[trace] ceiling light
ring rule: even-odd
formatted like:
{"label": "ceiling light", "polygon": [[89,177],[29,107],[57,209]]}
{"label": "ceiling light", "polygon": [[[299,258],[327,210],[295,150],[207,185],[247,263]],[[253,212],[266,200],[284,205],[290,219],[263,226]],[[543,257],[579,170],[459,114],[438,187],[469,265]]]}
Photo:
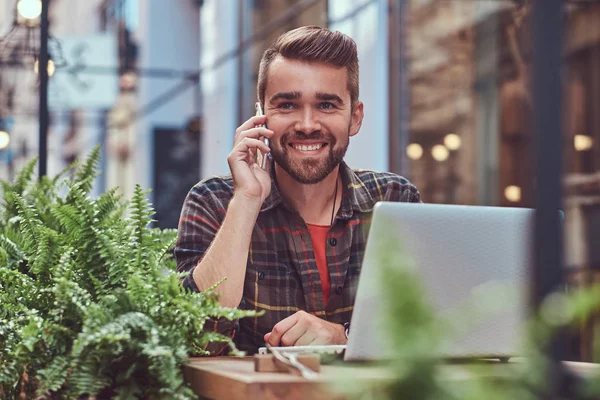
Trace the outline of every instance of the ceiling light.
{"label": "ceiling light", "polygon": [[508,201],[513,202],[520,202],[521,200],[521,188],[518,186],[512,185],[505,187],[504,194],[505,196]]}
{"label": "ceiling light", "polygon": [[0,130],[0,150],[3,150],[7,148],[10,142],[10,135],[5,131]]}
{"label": "ceiling light", "polygon": [[462,142],[461,137],[456,134],[452,133],[445,136],[444,141],[445,146],[450,150],[458,150],[461,146]]}
{"label": "ceiling light", "polygon": [[577,152],[578,151],[585,151],[590,150],[593,146],[593,138],[589,136],[585,135],[575,135],[574,140],[574,146]]}
{"label": "ceiling light", "polygon": [[449,150],[443,145],[436,145],[432,147],[431,153],[432,155],[435,160],[440,162],[444,161],[448,158],[449,154]]}
{"label": "ceiling light", "polygon": [[423,150],[422,146],[416,143],[412,143],[408,145],[406,149],[406,153],[409,158],[413,160],[417,160],[421,158],[423,154]]}
{"label": "ceiling light", "polygon": [[39,18],[41,14],[42,10],[42,4],[41,0],[20,0],[17,4],[17,10],[20,16],[26,19],[31,20]]}
{"label": "ceiling light", "polygon": [[[49,60],[48,61],[47,68],[47,72],[49,77],[52,77],[54,73],[56,68],[54,63],[51,59]],[[36,74],[38,74],[39,68],[39,62],[36,60],[34,64],[34,70]]]}

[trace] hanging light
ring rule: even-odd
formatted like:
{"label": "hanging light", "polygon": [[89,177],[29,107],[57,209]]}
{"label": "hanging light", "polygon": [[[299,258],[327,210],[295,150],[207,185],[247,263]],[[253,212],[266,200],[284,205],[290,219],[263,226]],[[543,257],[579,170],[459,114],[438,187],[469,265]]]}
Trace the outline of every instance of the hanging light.
{"label": "hanging light", "polygon": [[574,140],[574,146],[576,151],[585,151],[590,150],[593,146],[593,138],[589,136],[585,135],[575,135]]}
{"label": "hanging light", "polygon": [[33,20],[37,19],[41,16],[42,8],[42,4],[41,0],[19,0],[17,4],[17,11],[19,15],[23,18],[27,20]]}
{"label": "hanging light", "polygon": [[10,136],[7,131],[1,130],[0,131],[0,150],[3,150],[7,148],[10,143]]}
{"label": "hanging light", "polygon": [[406,149],[406,153],[409,158],[413,160],[417,160],[421,158],[423,154],[423,150],[422,146],[416,143],[412,143],[408,145]]}
{"label": "hanging light", "polygon": [[508,201],[513,202],[520,202],[521,200],[521,188],[518,186],[514,185],[510,185],[505,188],[504,193],[505,196]]}
{"label": "hanging light", "polygon": [[[48,61],[47,68],[47,72],[49,77],[52,77],[54,73],[56,68],[54,63],[53,60],[49,59]],[[34,70],[36,74],[39,74],[39,62],[37,59],[34,64]]]}
{"label": "hanging light", "polygon": [[445,161],[449,156],[449,150],[443,145],[439,144],[434,146],[433,147],[431,151],[432,156],[436,161],[441,162]]}
{"label": "hanging light", "polygon": [[[4,36],[0,37],[0,65],[15,68],[20,68],[31,69],[35,68],[34,63],[39,59],[40,55],[41,16],[42,4],[42,0],[19,0],[16,5],[12,27]],[[54,67],[48,66],[49,71],[60,68],[66,65],[60,42],[49,34],[48,39],[48,51],[52,56]]]}
{"label": "hanging light", "polygon": [[461,147],[462,141],[461,137],[456,134],[452,133],[447,135],[446,135],[444,139],[444,144],[448,149],[453,151],[457,150]]}

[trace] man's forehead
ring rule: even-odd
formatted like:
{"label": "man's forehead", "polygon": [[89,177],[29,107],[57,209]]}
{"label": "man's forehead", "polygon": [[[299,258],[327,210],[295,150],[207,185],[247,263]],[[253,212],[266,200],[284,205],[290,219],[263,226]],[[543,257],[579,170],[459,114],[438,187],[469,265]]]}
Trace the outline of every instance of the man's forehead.
{"label": "man's forehead", "polygon": [[292,70],[300,70],[311,71],[339,76],[344,79],[347,75],[347,69],[344,67],[340,67],[320,61],[308,61],[288,58],[278,55],[271,62],[267,71],[269,77],[275,74]]}
{"label": "man's forehead", "polygon": [[282,65],[286,66],[293,65],[301,65],[309,67],[322,67],[322,66],[330,68],[339,70],[341,71],[345,69],[344,67],[340,67],[321,61],[305,60],[285,57],[278,53],[273,59],[270,64],[271,66],[276,65]]}
{"label": "man's forehead", "polygon": [[321,62],[305,61],[286,58],[279,56],[272,61],[267,72],[266,92],[270,92],[272,94],[276,92],[283,92],[296,93],[298,98],[309,97],[317,97],[321,93],[332,93],[341,96],[349,95],[347,88],[347,72],[345,67],[338,67]]}

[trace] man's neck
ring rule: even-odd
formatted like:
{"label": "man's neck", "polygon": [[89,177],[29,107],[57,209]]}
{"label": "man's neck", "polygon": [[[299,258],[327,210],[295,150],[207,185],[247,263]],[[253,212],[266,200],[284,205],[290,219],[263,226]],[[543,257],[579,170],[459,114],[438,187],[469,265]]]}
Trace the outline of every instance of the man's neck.
{"label": "man's neck", "polygon": [[291,205],[299,213],[306,223],[318,225],[330,225],[332,217],[332,211],[336,215],[341,203],[342,191],[340,187],[338,187],[334,211],[334,195],[336,191],[336,184],[342,186],[338,179],[340,166],[336,167],[325,179],[315,184],[302,184],[294,179],[282,169],[279,165],[275,164],[278,188],[281,195],[289,205]]}

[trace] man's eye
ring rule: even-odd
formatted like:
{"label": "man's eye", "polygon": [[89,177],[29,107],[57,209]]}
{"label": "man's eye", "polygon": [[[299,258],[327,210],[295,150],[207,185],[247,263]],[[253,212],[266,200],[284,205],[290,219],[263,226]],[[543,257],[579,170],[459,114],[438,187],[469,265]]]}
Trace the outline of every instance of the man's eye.
{"label": "man's eye", "polygon": [[292,109],[294,108],[294,104],[289,102],[283,102],[285,103],[280,103],[278,106],[278,108],[286,110]]}
{"label": "man's eye", "polygon": [[320,103],[320,108],[326,110],[331,110],[335,108],[335,105],[333,103],[329,102],[322,102],[324,103]]}

